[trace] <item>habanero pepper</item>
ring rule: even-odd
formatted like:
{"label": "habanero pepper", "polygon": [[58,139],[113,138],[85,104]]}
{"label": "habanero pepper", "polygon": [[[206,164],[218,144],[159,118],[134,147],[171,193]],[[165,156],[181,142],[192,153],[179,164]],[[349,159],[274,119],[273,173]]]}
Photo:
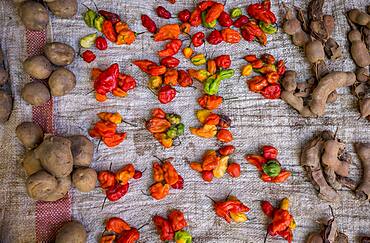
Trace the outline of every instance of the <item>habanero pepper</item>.
{"label": "habanero pepper", "polygon": [[207,62],[207,71],[212,75],[216,73],[217,69],[216,61],[212,59],[208,59]]}
{"label": "habanero pepper", "polygon": [[167,184],[169,184],[171,186],[177,183],[177,182],[179,178],[178,176],[179,176],[176,170],[173,166],[169,161],[165,161],[162,165],[162,169],[164,173],[164,178]]}
{"label": "habanero pepper", "polygon": [[228,156],[234,153],[235,151],[235,147],[232,145],[226,145],[222,147],[217,150],[218,153],[223,156]]}
{"label": "habanero pepper", "polygon": [[224,5],[220,3],[215,2],[210,8],[207,12],[205,19],[206,24],[207,23],[211,23],[213,21],[217,20],[221,14],[224,10]]}
{"label": "habanero pepper", "polygon": [[116,44],[119,45],[125,44],[130,45],[136,40],[136,33],[130,30],[123,30],[118,34]]}
{"label": "habanero pepper", "polygon": [[188,9],[183,9],[185,10],[180,11],[177,16],[180,21],[184,23],[187,23],[189,21],[191,13]]}
{"label": "habanero pepper", "polygon": [[101,188],[103,189],[107,189],[112,187],[116,184],[115,175],[113,172],[109,171],[100,171],[98,172],[98,176],[97,178],[99,182]]}
{"label": "habanero pepper", "polygon": [[177,189],[182,190],[184,187],[184,180],[179,174],[178,177],[178,181],[174,184],[170,186],[174,189]]}
{"label": "habanero pepper", "polygon": [[158,65],[154,62],[146,59],[142,60],[138,60],[132,61],[133,64],[140,68],[143,72],[148,73],[149,69],[149,66],[156,65]]}
{"label": "habanero pepper", "polygon": [[168,24],[159,28],[158,32],[154,35],[154,41],[162,41],[174,39],[177,39],[181,32],[180,28],[178,24]]}
{"label": "habanero pepper", "polygon": [[127,92],[124,91],[120,88],[118,87],[113,90],[112,91],[112,95],[118,97],[125,97],[127,96]]}
{"label": "habanero pepper", "polygon": [[180,60],[174,57],[170,56],[166,57],[162,59],[161,58],[160,64],[167,67],[168,68],[175,68],[180,64]]}
{"label": "habanero pepper", "polygon": [[217,134],[217,140],[219,140],[221,142],[227,143],[232,141],[233,139],[232,133],[228,130],[224,129],[220,129]]}
{"label": "habanero pepper", "polygon": [[240,176],[240,165],[237,163],[230,163],[227,168],[227,173],[232,177],[236,178]]}
{"label": "habanero pepper", "polygon": [[111,201],[116,201],[123,197],[128,191],[129,187],[129,183],[128,183],[124,185],[121,185],[117,184],[113,187],[109,188],[106,192],[107,199]]}
{"label": "habanero pepper", "polygon": [[215,1],[203,1],[201,2],[197,5],[198,10],[199,8],[202,12],[204,11],[211,7],[215,4]]}
{"label": "habanero pepper", "polygon": [[102,72],[94,82],[94,88],[97,93],[104,95],[109,92],[110,92],[117,87],[117,80],[119,73],[119,67],[117,63],[114,63],[107,69]]}
{"label": "habanero pepper", "polygon": [[166,19],[170,19],[172,16],[170,12],[165,8],[163,6],[159,6],[156,8],[156,12],[158,16],[158,17]]}
{"label": "habanero pepper", "polygon": [[265,98],[270,99],[279,99],[281,94],[281,89],[280,84],[272,84],[264,88],[261,92],[261,93]]}
{"label": "habanero pepper", "polygon": [[208,43],[213,45],[217,45],[221,43],[223,40],[223,36],[222,38],[221,32],[215,29],[216,30],[214,30],[208,35],[207,40]]}
{"label": "habanero pepper", "polygon": [[245,158],[248,162],[249,163],[253,165],[260,171],[262,171],[262,167],[267,161],[263,156],[259,155],[256,155],[252,154],[250,155],[246,155]]}
{"label": "habanero pepper", "polygon": [[198,103],[201,107],[205,109],[212,110],[216,109],[222,104],[223,100],[224,99],[220,96],[212,95],[204,95],[198,99]]}
{"label": "habanero pepper", "polygon": [[106,19],[113,23],[113,24],[117,24],[116,23],[121,21],[120,16],[114,13],[103,10],[99,10],[98,13]]}
{"label": "habanero pepper", "polygon": [[269,217],[271,218],[273,217],[273,213],[275,209],[274,208],[270,202],[266,201],[261,201],[261,208],[264,214]]}
{"label": "habanero pepper", "polygon": [[212,150],[208,150],[204,155],[202,159],[203,163],[202,164],[202,170],[209,171],[210,171],[217,168],[219,164],[220,160],[220,157],[218,157],[216,151]]}
{"label": "habanero pepper", "polygon": [[103,23],[102,32],[108,40],[115,43],[117,40],[117,33],[116,33],[112,22],[108,20],[105,20]]}
{"label": "habanero pepper", "polygon": [[184,215],[181,211],[177,210],[173,210],[168,216],[168,219],[172,228],[174,232],[181,230],[187,226],[188,225],[185,219]]}
{"label": "habanero pepper", "polygon": [[259,22],[259,26],[264,33],[269,34],[273,34],[277,32],[278,30],[278,28],[274,25],[276,24],[267,24],[263,22]]}
{"label": "habanero pepper", "polygon": [[178,70],[178,84],[182,87],[188,87],[192,85],[193,83],[193,81],[188,72],[184,70]]}
{"label": "habanero pepper", "polygon": [[248,86],[250,91],[255,92],[257,93],[262,92],[263,89],[268,86],[268,83],[265,77],[261,76],[256,76],[252,78],[248,80],[247,79]]}
{"label": "habanero pepper", "polygon": [[176,86],[178,82],[178,71],[175,69],[169,69],[164,75],[163,83],[166,85]]}
{"label": "habanero pepper", "polygon": [[167,220],[160,216],[156,215],[152,218],[153,222],[156,227],[157,231],[160,236],[160,239],[163,241],[169,241],[173,240],[174,236],[174,232],[168,220]]}
{"label": "habanero pepper", "polygon": [[268,160],[272,160],[276,159],[278,155],[278,151],[275,147],[266,145],[262,147],[263,157]]}
{"label": "habanero pepper", "polygon": [[186,59],[190,59],[193,53],[193,50],[189,47],[187,47],[183,49],[182,52],[184,56]]}
{"label": "habanero pepper", "polygon": [[202,22],[201,15],[202,11],[198,8],[197,8],[195,9],[194,9],[190,16],[189,21],[190,25],[195,27],[199,26]]}
{"label": "habanero pepper", "polygon": [[265,9],[263,5],[259,3],[255,3],[257,4],[252,4],[247,7],[247,11],[249,15],[250,16],[255,19],[263,22],[267,24],[272,24],[276,23],[276,17],[270,10],[266,9]]}
{"label": "habanero pepper", "polygon": [[257,56],[255,55],[251,55],[253,54],[244,56],[244,58],[243,59],[250,63],[258,60]]}
{"label": "habanero pepper", "polygon": [[115,29],[116,33],[120,33],[120,32],[125,30],[129,30],[128,24],[124,22],[121,21],[115,24]]}
{"label": "habanero pepper", "polygon": [[204,82],[211,74],[206,70],[202,69],[198,70],[192,69],[188,69],[188,72],[191,78],[193,78],[199,81],[200,82]]}
{"label": "habanero pepper", "polygon": [[122,219],[117,217],[111,217],[113,218],[109,218],[106,222],[105,230],[109,232],[113,232],[119,234],[120,234],[124,231],[130,230],[131,228],[129,224]]}
{"label": "habanero pepper", "polygon": [[91,9],[88,9],[83,15],[84,21],[88,27],[93,27],[94,25],[94,21],[97,17],[97,13]]}
{"label": "habanero pepper", "polygon": [[200,172],[202,173],[202,179],[207,182],[211,182],[213,179],[213,172],[211,171],[204,171]]}
{"label": "habanero pepper", "polygon": [[153,76],[158,76],[162,75],[166,73],[167,69],[165,66],[161,65],[154,64],[156,65],[152,65],[148,66],[148,70],[147,73]]}
{"label": "habanero pepper", "polygon": [[140,239],[140,235],[139,231],[135,228],[131,228],[130,230],[122,232],[121,236],[117,239],[116,243],[135,243]]}
{"label": "habanero pepper", "polygon": [[234,21],[233,26],[237,28],[240,28],[245,24],[249,22],[249,18],[247,16],[243,15],[241,15],[238,19]]}
{"label": "habanero pepper", "polygon": [[243,66],[241,71],[241,75],[245,77],[251,75],[251,74],[253,70],[253,68],[251,64],[246,64],[248,65]]}
{"label": "habanero pepper", "polygon": [[164,118],[153,117],[145,123],[145,126],[148,131],[152,133],[160,133],[164,132],[171,127],[171,123]]}
{"label": "habanero pepper", "polygon": [[164,174],[161,164],[157,163],[159,162],[154,162],[152,168],[153,166],[153,180],[156,182],[160,182],[164,181]]}
{"label": "habanero pepper", "polygon": [[105,19],[103,16],[100,15],[94,19],[94,25],[95,29],[99,31],[100,33],[101,31],[102,33],[103,23]]}
{"label": "habanero pepper", "polygon": [[105,50],[109,47],[108,46],[107,42],[105,38],[101,36],[99,36],[95,41],[95,45],[97,49],[101,50]]}
{"label": "habanero pepper", "polygon": [[205,64],[206,62],[207,61],[205,56],[203,55],[205,54],[198,54],[196,55],[191,58],[191,62],[196,66],[199,66]]}
{"label": "habanero pepper", "polygon": [[123,74],[120,74],[118,78],[118,85],[122,90],[126,92],[135,88],[136,86],[136,81],[132,76]]}
{"label": "habanero pepper", "polygon": [[228,128],[230,127],[232,122],[230,117],[225,115],[220,115],[220,121],[218,125],[218,127],[223,128]]}
{"label": "habanero pepper", "polygon": [[116,173],[116,180],[122,185],[123,185],[127,184],[130,179],[132,179],[135,173],[135,169],[133,165],[134,164],[127,164]]}
{"label": "habanero pepper", "polygon": [[216,26],[217,22],[216,20],[213,21],[209,23],[206,22],[206,19],[207,11],[204,11],[204,13],[203,11],[201,15],[202,19],[202,24],[205,28],[212,29]]}
{"label": "habanero pepper", "polygon": [[169,194],[170,186],[171,185],[165,184],[163,186],[162,182],[158,182],[150,186],[149,190],[152,197],[157,200],[160,200],[164,198]]}
{"label": "habanero pepper", "polygon": [[151,113],[152,117],[155,118],[166,118],[166,113],[160,108],[156,108],[152,110]]}
{"label": "habanero pepper", "polygon": [[93,62],[96,58],[96,55],[92,52],[93,51],[87,50],[83,52],[81,56],[85,62],[89,63]]}
{"label": "habanero pepper", "polygon": [[112,123],[119,124],[122,122],[122,116],[117,112],[113,113],[107,112],[101,112],[97,114],[97,115],[100,119],[104,121],[108,121]]}
{"label": "habanero pepper", "polygon": [[180,26],[181,33],[189,34],[191,29],[191,25],[188,23],[182,23]]}
{"label": "habanero pepper", "polygon": [[169,85],[165,85],[161,87],[158,92],[158,99],[162,104],[166,104],[170,102],[175,98],[176,94],[176,89],[173,88]]}
{"label": "habanero pepper", "polygon": [[103,236],[102,236],[99,242],[100,243],[114,243],[116,238],[116,235],[105,235]]}
{"label": "habanero pepper", "polygon": [[235,30],[228,28],[226,28],[221,31],[221,33],[222,37],[225,42],[232,44],[239,43],[241,39],[241,36],[239,32]]}
{"label": "habanero pepper", "polygon": [[197,162],[191,162],[189,165],[191,169],[198,172],[202,172],[203,171],[202,164]]}
{"label": "habanero pepper", "polygon": [[223,27],[231,27],[233,25],[233,21],[230,16],[227,12],[223,11],[220,15],[218,19],[219,24]]}
{"label": "habanero pepper", "polygon": [[235,72],[233,69],[227,69],[219,71],[219,75],[222,80],[227,79],[228,79],[234,76]]}
{"label": "habanero pepper", "polygon": [[170,41],[165,45],[165,49],[158,51],[159,58],[160,57],[165,57],[172,56],[178,53],[182,45],[182,41],[178,39],[175,39]]}
{"label": "habanero pepper", "polygon": [[283,60],[279,60],[277,63],[276,68],[277,66],[277,72],[280,76],[284,75],[284,74],[286,70],[285,62]]}
{"label": "habanero pepper", "polygon": [[221,56],[217,56],[215,59],[216,64],[217,68],[219,68],[228,69],[231,65],[231,60],[230,55],[219,55]]}
{"label": "habanero pepper", "polygon": [[198,47],[204,44],[205,34],[202,32],[199,32],[195,33],[192,37],[192,43],[194,47]]}
{"label": "habanero pepper", "polygon": [[274,56],[270,54],[266,53],[262,55],[261,56],[261,60],[265,63],[270,64],[274,64],[275,62],[276,61]]}
{"label": "habanero pepper", "polygon": [[117,125],[111,122],[105,121],[99,121],[95,123],[93,128],[89,130],[89,134],[90,136],[95,138],[110,137],[114,135],[116,131]]}
{"label": "habanero pepper", "polygon": [[110,137],[102,137],[102,140],[105,145],[109,147],[114,147],[120,144],[125,139],[127,134],[125,133],[117,133]]}
{"label": "habanero pepper", "polygon": [[143,27],[144,27],[151,33],[155,33],[157,31],[157,27],[155,23],[148,15],[142,14],[141,16],[141,20]]}
{"label": "habanero pepper", "polygon": [[217,133],[217,129],[216,125],[208,125],[206,124],[201,127],[197,128],[192,127],[190,128],[190,132],[194,135],[199,136],[197,137],[207,138],[211,138],[215,137]]}

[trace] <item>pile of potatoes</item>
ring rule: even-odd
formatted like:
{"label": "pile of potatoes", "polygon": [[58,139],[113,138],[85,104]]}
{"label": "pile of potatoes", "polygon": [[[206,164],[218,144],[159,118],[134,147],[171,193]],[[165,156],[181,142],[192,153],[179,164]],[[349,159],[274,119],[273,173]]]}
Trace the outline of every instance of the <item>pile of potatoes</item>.
{"label": "pile of potatoes", "polygon": [[[73,72],[64,67],[65,66],[70,64],[74,61],[75,51],[72,47],[66,44],[58,42],[47,43],[44,49],[44,55],[33,56],[26,59],[23,63],[23,70],[33,78],[38,79],[29,83],[24,86],[21,92],[22,98],[28,103],[32,105],[42,105],[49,101],[52,96],[63,96],[72,91],[76,84],[76,78]],[[37,80],[46,80],[44,79],[48,79],[48,87],[43,82]],[[54,70],[53,64],[58,67]]]}
{"label": "pile of potatoes", "polygon": [[10,92],[10,85],[8,81],[9,79],[9,75],[7,71],[5,69],[2,64],[4,63],[4,55],[2,50],[0,47],[0,123],[2,123],[6,122],[9,118],[12,111],[13,101]]}
{"label": "pile of potatoes", "polygon": [[80,135],[76,135],[69,137],[58,136],[44,133],[40,126],[32,122],[24,122],[16,127],[16,135],[27,150],[23,159],[22,165],[28,177],[26,183],[27,193],[32,199],[46,201],[55,201],[64,197],[67,193],[72,185],[82,192],[88,192],[94,190],[96,185],[97,175],[96,171],[89,167],[93,158],[94,147],[92,142],[84,136]]}
{"label": "pile of potatoes", "polygon": [[[40,31],[46,29],[49,21],[49,14],[47,8],[42,4],[36,1],[27,0],[29,1],[21,0],[13,0],[16,4],[20,2],[19,11],[19,15],[23,24],[24,24],[26,28],[32,30],[36,31]],[[71,18],[77,14],[78,4],[77,0],[44,0],[49,10],[56,16],[62,18]]]}

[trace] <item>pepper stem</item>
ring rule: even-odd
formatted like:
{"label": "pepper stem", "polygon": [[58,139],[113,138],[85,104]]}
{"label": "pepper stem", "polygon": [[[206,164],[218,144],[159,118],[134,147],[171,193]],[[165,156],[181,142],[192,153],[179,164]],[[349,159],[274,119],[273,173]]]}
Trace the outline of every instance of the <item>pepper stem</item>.
{"label": "pepper stem", "polygon": [[138,125],[136,124],[131,123],[124,120],[122,120],[122,122],[129,125],[134,127],[138,127]]}
{"label": "pepper stem", "polygon": [[149,194],[146,194],[142,189],[141,192],[143,195],[150,196]]}
{"label": "pepper stem", "polygon": [[159,158],[158,156],[154,155],[152,156],[157,159],[162,163],[164,163],[164,160]]}
{"label": "pepper stem", "polygon": [[102,211],[104,207],[106,202],[107,197],[105,197],[102,205],[101,209]]}
{"label": "pepper stem", "polygon": [[330,204],[329,206],[331,213],[332,216],[334,220],[335,218],[335,217],[332,206]]}
{"label": "pepper stem", "polygon": [[206,197],[210,199],[213,203],[217,203],[216,202],[214,199],[207,195],[205,195]]}
{"label": "pepper stem", "polygon": [[109,167],[109,171],[111,171],[112,166],[112,162],[111,162]]}
{"label": "pepper stem", "polygon": [[264,240],[264,243],[266,243],[267,242],[268,232],[267,230]]}
{"label": "pepper stem", "polygon": [[96,151],[98,152],[100,144],[101,144],[102,139],[100,139],[97,146]]}
{"label": "pepper stem", "polygon": [[148,223],[147,223],[143,225],[138,228],[137,230],[139,230],[148,225],[150,224]]}

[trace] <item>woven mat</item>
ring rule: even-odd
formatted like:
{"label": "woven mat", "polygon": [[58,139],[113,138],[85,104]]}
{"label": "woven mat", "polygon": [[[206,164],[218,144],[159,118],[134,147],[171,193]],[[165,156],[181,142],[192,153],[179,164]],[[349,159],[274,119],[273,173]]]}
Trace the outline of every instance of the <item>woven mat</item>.
{"label": "woven mat", "polygon": [[[226,98],[238,97],[238,99],[223,103],[221,111],[231,116],[235,126],[232,130],[235,140],[233,144],[239,149],[233,159],[242,164],[242,176],[236,180],[227,177],[208,183],[203,182],[198,173],[191,171],[184,159],[199,160],[206,149],[217,148],[215,140],[205,140],[192,136],[187,129],[180,146],[164,151],[146,130],[141,127],[135,128],[123,125],[123,130],[128,132],[127,141],[112,150],[101,145],[92,165],[96,170],[107,169],[112,161],[114,170],[132,161],[138,169],[148,168],[142,179],[132,183],[128,194],[118,202],[106,204],[104,210],[100,210],[104,197],[99,189],[84,194],[72,189],[70,193],[72,202],[67,205],[72,212],[72,218],[81,221],[88,231],[88,242],[96,242],[103,231],[103,220],[111,216],[121,216],[133,226],[138,227],[150,221],[151,217],[157,213],[163,215],[172,208],[183,210],[189,223],[189,230],[194,237],[194,242],[263,242],[268,221],[261,213],[258,200],[266,199],[277,203],[282,197],[289,197],[292,202],[292,211],[297,223],[294,242],[303,242],[310,231],[318,230],[317,220],[322,217],[329,217],[328,203],[318,199],[312,186],[305,176],[298,159],[302,145],[318,130],[339,128],[338,136],[348,144],[348,150],[352,156],[351,177],[358,180],[361,172],[359,162],[353,150],[352,143],[370,141],[370,127],[368,122],[359,119],[355,98],[345,89],[339,90],[340,95],[337,102],[328,106],[325,117],[314,119],[304,119],[281,100],[270,101],[248,91],[244,80],[236,77],[222,83],[221,94]],[[101,111],[119,111],[126,120],[139,123],[149,116],[149,109],[159,106],[167,111],[181,114],[187,126],[198,125],[193,112],[197,108],[196,99],[200,94],[200,90],[181,89],[175,101],[167,105],[160,105],[154,96],[145,88],[147,77],[129,62],[133,59],[148,58],[157,59],[155,53],[163,44],[152,42],[150,35],[144,34],[131,46],[110,46],[108,51],[98,52],[97,61],[88,65],[79,58],[69,67],[77,76],[77,86],[69,95],[54,99],[54,119],[55,133],[64,135],[86,134],[91,123],[96,119],[95,114]],[[15,103],[14,110],[9,122],[0,127],[0,242],[31,242],[42,241],[40,224],[50,220],[36,214],[38,205],[26,196],[24,184],[25,176],[20,164],[24,150],[15,137],[15,128],[20,122],[32,120],[32,108],[20,99],[20,89],[31,79],[22,72],[21,63],[27,56],[26,33],[16,14],[16,10],[9,0],[0,0],[0,33],[1,45],[7,54]],[[214,56],[232,52],[234,68],[238,69],[245,62],[240,58],[246,54],[268,52],[287,61],[288,68],[299,72],[298,79],[305,80],[309,75],[309,67],[303,56],[302,50],[293,46],[288,36],[281,33],[269,37],[269,44],[264,49],[255,43],[242,42],[233,46],[222,44],[215,47],[207,46],[207,53]],[[110,99],[102,104],[97,103],[90,92],[92,88],[89,78],[89,70],[96,65],[103,68],[114,62],[119,63],[122,70],[134,76],[141,85],[125,99]],[[370,235],[370,212],[368,202],[358,202],[348,190],[342,190],[342,200],[333,206],[340,230],[349,235],[350,242],[358,241],[358,235]],[[255,168],[246,164],[243,158],[245,153],[255,152],[261,144],[274,144],[281,152],[279,159],[295,175],[284,184],[276,185],[261,182]],[[156,201],[142,194],[152,182],[150,170],[153,155],[176,158],[174,164],[185,180],[185,190],[172,190],[167,199]],[[154,16],[153,8],[159,4],[167,6],[170,11],[175,13],[184,8],[193,8],[192,1],[180,0],[173,6],[164,1],[128,1],[106,0],[98,2],[99,7],[120,13],[135,31],[140,32],[144,30],[139,21],[140,14],[145,13],[155,18],[159,26],[168,22]],[[335,38],[344,49],[344,58],[330,65],[331,70],[350,71],[355,68],[349,56],[346,35],[348,28],[343,12],[354,7],[363,7],[370,2],[366,0],[332,0],[325,5],[326,11],[334,15],[336,20]],[[50,40],[68,43],[78,49],[79,38],[94,31],[85,26],[81,16],[85,8],[80,5],[79,14],[69,21],[52,17],[48,31]],[[248,216],[254,220],[239,224],[227,224],[214,214],[211,201],[205,195],[218,199],[223,198],[231,191],[252,209]],[[151,223],[142,229],[140,242],[160,242]],[[245,5],[245,0],[228,1],[228,8]],[[290,1],[287,5],[305,6],[307,1]],[[190,67],[190,62],[183,60],[180,67]],[[273,11],[278,12],[278,5],[274,0]],[[57,209],[50,206],[45,215]],[[284,242],[270,239],[267,242]],[[36,223],[37,216],[40,221]]]}

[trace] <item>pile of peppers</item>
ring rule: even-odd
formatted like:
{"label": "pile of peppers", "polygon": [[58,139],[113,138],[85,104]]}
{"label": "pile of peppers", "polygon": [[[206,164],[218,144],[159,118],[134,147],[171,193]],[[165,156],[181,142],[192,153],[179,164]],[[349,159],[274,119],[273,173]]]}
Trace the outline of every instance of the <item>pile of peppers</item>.
{"label": "pile of peppers", "polygon": [[286,70],[285,64],[283,60],[276,61],[275,57],[270,54],[264,54],[259,58],[257,58],[256,55],[248,55],[243,58],[249,63],[242,68],[241,72],[242,76],[249,76],[253,71],[259,74],[247,80],[247,83],[250,91],[257,93],[261,93],[265,98],[270,99],[276,99],[280,98],[281,93],[281,89],[280,80],[284,74]]}
{"label": "pile of peppers", "polygon": [[245,156],[245,158],[248,162],[256,167],[261,173],[261,179],[265,182],[277,183],[281,183],[285,181],[290,177],[292,173],[282,168],[280,163],[277,159],[278,151],[275,147],[266,145],[262,147],[262,155],[250,154]]}
{"label": "pile of peppers", "polygon": [[138,229],[130,226],[127,222],[122,219],[118,217],[113,217],[108,219],[105,223],[105,229],[103,234],[99,242],[100,243],[133,243],[137,242],[140,238],[140,234]]}
{"label": "pile of peppers", "polygon": [[157,200],[164,199],[169,193],[170,188],[182,190],[184,186],[184,179],[179,175],[174,167],[171,162],[174,158],[166,158],[168,159],[158,161],[154,161],[152,166],[153,172],[153,179],[155,182],[149,188],[150,196]]}
{"label": "pile of peppers", "polygon": [[114,63],[109,67],[105,70],[102,70],[94,67],[91,71],[91,81],[94,83],[95,97],[97,101],[102,102],[106,101],[108,97],[107,98],[108,93],[112,93],[113,96],[118,97],[126,97],[129,90],[133,90],[136,86],[136,80],[131,76],[124,73],[120,73],[118,64]]}
{"label": "pile of peppers", "polygon": [[218,141],[225,143],[229,143],[229,142],[233,141],[233,135],[228,129],[231,125],[231,119],[225,115],[221,115],[214,113],[210,110],[203,109],[197,111],[196,114],[197,118],[202,125],[202,126],[197,128],[193,127],[190,128],[190,132],[195,135],[199,137],[206,138],[211,138],[216,137]]}
{"label": "pile of peppers", "polygon": [[235,162],[229,162],[229,158],[235,151],[235,147],[232,145],[226,145],[216,150],[218,151],[213,150],[209,150],[203,155],[202,162],[192,162],[189,164],[192,169],[202,174],[202,179],[207,182],[211,182],[214,177],[219,179],[223,177],[227,171],[230,176],[235,178],[240,176],[240,165]]}
{"label": "pile of peppers", "polygon": [[191,234],[183,229],[188,225],[183,213],[179,210],[173,210],[168,214],[167,219],[158,215],[156,215],[152,218],[153,222],[162,241],[170,241],[175,240],[176,243],[192,243],[192,238]]}
{"label": "pile of peppers", "polygon": [[261,208],[265,215],[269,217],[273,221],[269,225],[267,230],[267,234],[274,237],[276,236],[280,236],[286,240],[291,243],[293,239],[293,230],[297,227],[293,217],[289,212],[289,198],[284,198],[280,203],[279,207],[275,208],[270,202],[266,201],[261,201]]}
{"label": "pile of peppers", "polygon": [[122,117],[118,112],[114,113],[105,112],[101,112],[96,115],[99,117],[100,121],[96,122],[94,125],[88,132],[91,137],[94,138],[100,139],[105,145],[109,147],[113,147],[117,146],[122,142],[123,142],[126,137],[126,132],[120,133],[117,132],[117,125],[121,123],[122,123]]}
{"label": "pile of peppers", "polygon": [[168,148],[172,147],[175,139],[184,134],[185,125],[181,121],[181,116],[173,113],[166,113],[160,108],[156,108],[151,111],[151,118],[145,124],[146,129],[154,136],[154,138],[158,140],[164,148]]}
{"label": "pile of peppers", "polygon": [[249,218],[244,214],[250,210],[250,209],[240,201],[237,197],[231,195],[226,198],[226,200],[218,201],[214,201],[212,198],[214,208],[216,215],[224,219],[229,223],[233,222],[237,223],[241,223],[246,222]]}
{"label": "pile of peppers", "polygon": [[116,201],[120,199],[127,194],[129,187],[129,179],[140,179],[142,176],[142,171],[136,170],[133,164],[127,164],[115,173],[109,170],[99,171],[98,174],[98,180],[102,189],[106,193],[106,198],[110,201]]}

